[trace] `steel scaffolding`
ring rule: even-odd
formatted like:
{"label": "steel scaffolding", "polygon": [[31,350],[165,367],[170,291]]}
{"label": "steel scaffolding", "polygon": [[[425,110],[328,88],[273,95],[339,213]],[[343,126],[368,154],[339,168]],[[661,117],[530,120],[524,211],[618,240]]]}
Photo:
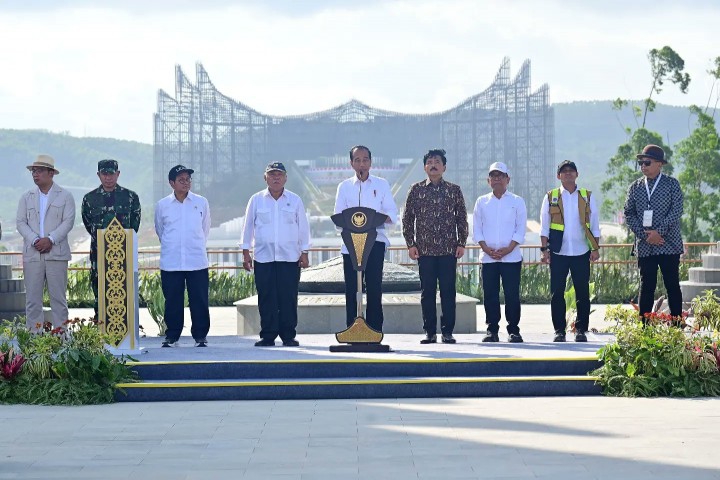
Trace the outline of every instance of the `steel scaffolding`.
{"label": "steel scaffolding", "polygon": [[[317,196],[318,190],[302,165],[329,159],[347,158],[349,146],[365,143],[373,152],[373,167],[387,167],[392,176],[398,204],[403,204],[408,185],[399,184],[422,176],[421,167],[406,160],[419,158],[430,148],[445,148],[449,163],[446,179],[462,186],[468,208],[472,208],[477,197],[489,191],[486,184],[487,168],[492,162],[503,161],[509,166],[511,177],[510,190],[526,199],[530,219],[536,217],[543,195],[554,183],[554,114],[549,102],[547,85],[542,85],[535,93],[530,91],[530,62],[526,60],[513,80],[510,76],[510,61],[505,58],[492,84],[483,92],[446,111],[428,114],[406,114],[373,108],[355,99],[328,110],[303,115],[277,116],[263,114],[218,92],[201,64],[196,64],[196,83],[192,83],[178,65],[176,69],[175,97],[159,90],[157,112],[154,117],[154,196],[156,200],[168,194],[167,172],[173,165],[182,164],[196,170],[193,190],[208,197],[213,207],[213,220],[221,221],[242,215],[248,196],[263,187],[262,174],[267,163],[281,160],[291,172],[288,187],[305,198]],[[418,169],[411,176],[403,169]],[[349,158],[341,167],[349,168]]]}

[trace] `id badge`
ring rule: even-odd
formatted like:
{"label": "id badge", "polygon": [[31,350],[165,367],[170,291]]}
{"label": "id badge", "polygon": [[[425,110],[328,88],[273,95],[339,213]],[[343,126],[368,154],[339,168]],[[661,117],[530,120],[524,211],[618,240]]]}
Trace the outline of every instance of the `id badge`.
{"label": "id badge", "polygon": [[652,227],[653,211],[654,210],[645,210],[643,213],[643,227]]}

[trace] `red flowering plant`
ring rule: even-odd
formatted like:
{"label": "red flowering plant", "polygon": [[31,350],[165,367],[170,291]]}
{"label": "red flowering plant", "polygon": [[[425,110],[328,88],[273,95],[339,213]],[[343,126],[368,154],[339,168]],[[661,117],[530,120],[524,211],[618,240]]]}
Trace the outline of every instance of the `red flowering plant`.
{"label": "red flowering plant", "polygon": [[16,353],[11,347],[7,352],[0,351],[0,377],[6,381],[12,381],[16,379],[21,372],[23,365],[26,361],[26,359],[22,354]]}
{"label": "red flowering plant", "polygon": [[683,329],[688,327],[687,320],[689,313],[688,311],[682,311],[681,315],[673,316],[669,313],[653,311],[644,314],[645,323],[653,325],[660,325],[660,324],[677,327]]}

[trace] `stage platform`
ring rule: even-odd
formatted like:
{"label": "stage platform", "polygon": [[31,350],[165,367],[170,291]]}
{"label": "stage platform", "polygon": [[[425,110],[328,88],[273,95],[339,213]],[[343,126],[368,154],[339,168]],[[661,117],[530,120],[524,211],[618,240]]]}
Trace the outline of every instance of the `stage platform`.
{"label": "stage platform", "polygon": [[[420,345],[422,334],[386,334],[383,342],[394,350],[389,353],[331,353],[328,346],[337,344],[333,334],[298,335],[300,347],[254,347],[257,336],[237,336],[237,316],[235,307],[211,307],[211,324],[208,348],[195,348],[189,331],[191,322],[186,308],[185,328],[178,348],[161,348],[162,338],[157,336],[157,327],[144,308],[140,312],[140,321],[146,336],[139,341],[145,353],[137,355],[138,364],[134,365],[141,378],[141,383],[121,385],[124,391],[117,394],[117,401],[148,401],[363,398],[395,398],[572,395],[599,395],[601,390],[587,373],[599,366],[596,351],[614,337],[608,333],[589,333],[587,343],[575,343],[569,333],[567,343],[554,343],[549,305],[523,305],[520,327],[526,343],[508,344],[502,321],[500,343],[483,345],[484,309],[479,303],[476,312],[478,334],[456,334],[457,344]],[[603,321],[606,305],[593,305],[590,327],[605,332],[610,325]],[[71,309],[71,317],[90,318],[93,309]],[[418,318],[418,331],[422,323]]]}
{"label": "stage platform", "polygon": [[499,344],[481,343],[482,334],[463,334],[454,336],[459,343],[420,345],[421,335],[387,334],[382,342],[393,348],[391,353],[331,353],[328,346],[337,344],[333,335],[298,335],[300,347],[282,347],[279,341],[276,347],[253,347],[258,337],[210,336],[208,348],[196,348],[191,337],[183,337],[176,348],[161,348],[162,338],[142,338],[140,343],[144,350],[133,364],[141,379],[141,383],[121,385],[117,401],[161,401],[356,398],[469,397],[494,396],[597,395],[600,390],[588,373],[599,366],[596,351],[613,337],[609,334],[589,334],[587,343],[574,343],[570,334],[568,343],[552,343],[552,337],[544,333],[524,333],[525,343],[509,345],[503,333]]}

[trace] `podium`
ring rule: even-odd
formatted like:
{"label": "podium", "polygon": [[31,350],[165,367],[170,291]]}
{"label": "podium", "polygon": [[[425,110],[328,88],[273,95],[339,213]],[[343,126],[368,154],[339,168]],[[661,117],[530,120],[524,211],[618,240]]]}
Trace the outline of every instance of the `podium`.
{"label": "podium", "polygon": [[357,315],[352,325],[345,330],[336,333],[336,340],[343,345],[333,345],[329,347],[331,352],[387,352],[391,351],[389,346],[380,344],[384,334],[368,326],[363,314],[363,304],[362,277],[373,245],[377,236],[376,228],[384,224],[388,216],[370,208],[364,207],[353,207],[344,210],[340,213],[330,216],[333,223],[342,229],[341,235],[344,243],[348,250],[353,268],[357,275]]}
{"label": "podium", "polygon": [[139,345],[138,265],[136,232],[131,229],[124,229],[115,216],[106,229],[97,229],[98,305],[98,319],[104,334],[111,336],[106,348],[115,355],[143,353]]}

